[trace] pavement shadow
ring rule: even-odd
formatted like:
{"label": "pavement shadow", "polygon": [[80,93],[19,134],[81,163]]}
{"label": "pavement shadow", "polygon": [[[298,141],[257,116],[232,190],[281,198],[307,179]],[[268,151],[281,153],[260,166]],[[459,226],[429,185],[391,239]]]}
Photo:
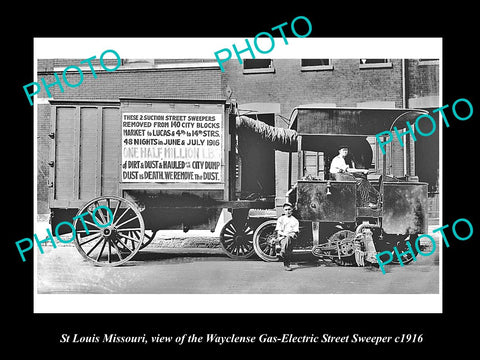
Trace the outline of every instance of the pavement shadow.
{"label": "pavement shadow", "polygon": [[139,251],[134,257],[131,261],[138,262],[142,262],[146,263],[151,262],[162,262],[162,264],[169,263],[182,263],[200,261],[219,261],[232,260],[225,255],[220,253],[209,253],[187,252],[184,251],[176,253],[177,252],[166,252],[159,250],[157,251]]}
{"label": "pavement shadow", "polygon": [[332,262],[318,259],[319,260],[299,261],[297,262],[293,261],[292,266],[292,270],[299,270],[309,268],[334,267],[338,267],[338,265]]}

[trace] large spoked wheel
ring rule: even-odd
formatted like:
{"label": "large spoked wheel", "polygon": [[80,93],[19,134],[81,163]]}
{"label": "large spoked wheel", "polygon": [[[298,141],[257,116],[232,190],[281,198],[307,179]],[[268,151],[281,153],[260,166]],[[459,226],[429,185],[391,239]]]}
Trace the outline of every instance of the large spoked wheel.
{"label": "large spoked wheel", "polygon": [[268,220],[260,225],[256,230],[253,237],[253,243],[254,249],[256,253],[261,259],[265,261],[271,262],[280,261],[275,251],[275,231],[277,220]]}
{"label": "large spoked wheel", "polygon": [[76,235],[74,243],[80,254],[87,260],[99,266],[118,266],[132,259],[141,247],[144,239],[145,231],[144,221],[140,213],[135,204],[126,199],[114,196],[102,196],[89,201],[84,207],[79,210],[73,224],[76,231]]}
{"label": "large spoked wheel", "polygon": [[247,259],[254,253],[253,240],[254,229],[251,228],[247,221],[242,226],[235,225],[234,220],[229,220],[222,229],[220,235],[220,243],[223,250],[230,258],[237,259]]}

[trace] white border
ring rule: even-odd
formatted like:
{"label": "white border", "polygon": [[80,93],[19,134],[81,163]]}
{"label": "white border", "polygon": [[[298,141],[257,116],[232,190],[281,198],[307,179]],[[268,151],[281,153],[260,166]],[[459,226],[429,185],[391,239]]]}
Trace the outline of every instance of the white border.
{"label": "white border", "polygon": [[[343,313],[347,314],[360,313],[442,313],[441,296],[437,294],[104,294],[37,294],[34,309],[34,313],[200,313],[204,314],[223,313],[230,313],[233,307],[237,313],[251,313],[255,314],[270,313]],[[141,302],[142,306],[130,307],[124,305]],[[284,304],[291,304],[286,312]]]}
{"label": "white border", "polygon": [[[37,294],[37,261],[38,251],[34,251],[34,313],[124,313],[126,308],[120,305],[130,300],[142,301],[142,306],[133,311],[144,313],[229,313],[229,309],[235,308],[246,313],[284,313],[284,302],[296,303],[302,305],[289,307],[289,311],[297,313],[415,313],[442,313],[442,254],[440,250],[440,294],[399,295],[387,294],[319,294],[273,295],[227,294],[223,295],[136,294],[132,295],[120,294],[99,295],[95,294]],[[94,55],[98,58],[106,49],[113,49],[123,58],[185,58],[214,59],[214,52],[235,44],[241,50],[246,38],[48,38],[34,38],[34,66],[33,81],[37,81],[37,59],[68,58],[86,59]],[[269,54],[261,55],[256,53],[257,58],[365,58],[440,58],[440,99],[442,99],[442,38],[288,38],[289,45],[285,45],[282,38],[275,38],[275,47]],[[35,105],[34,112],[35,123],[34,130],[34,174],[37,174],[37,111]],[[37,213],[36,175],[34,181],[34,214]],[[440,161],[440,202],[443,194],[442,177],[442,161]],[[442,158],[442,134],[440,129],[440,159]],[[235,301],[241,302],[243,306],[231,307]],[[444,217],[440,208],[440,220]],[[35,225],[34,231],[42,230]],[[237,61],[233,55],[231,61]],[[251,45],[254,38],[249,38]],[[29,106],[27,99],[25,106]]]}
{"label": "white border", "polygon": [[[123,58],[182,58],[215,59],[214,52],[227,48],[232,51],[232,62],[236,60],[231,44],[236,44],[239,51],[246,48],[245,38],[97,38],[34,38],[34,55],[36,59],[47,58],[73,58],[86,59],[94,55],[98,58],[107,49],[115,50]],[[297,38],[287,38],[288,46],[281,37],[275,39],[275,46],[271,52],[267,54],[254,53],[257,58],[299,58],[303,57],[332,58],[442,58],[442,38]],[[105,58],[114,58],[114,54],[108,53]],[[250,45],[254,48],[253,39],[249,38]],[[249,53],[245,52],[242,57],[249,58]]]}

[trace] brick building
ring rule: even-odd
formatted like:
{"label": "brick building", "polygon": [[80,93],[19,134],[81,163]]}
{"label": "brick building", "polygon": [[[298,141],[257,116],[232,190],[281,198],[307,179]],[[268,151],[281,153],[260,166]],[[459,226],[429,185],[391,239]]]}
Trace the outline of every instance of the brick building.
{"label": "brick building", "polygon": [[[288,127],[291,113],[294,108],[301,105],[351,107],[417,108],[431,110],[439,107],[439,60],[425,59],[273,59],[245,60],[242,65],[235,61],[224,63],[225,72],[221,72],[217,63],[207,59],[145,60],[123,60],[120,68],[113,72],[103,71],[98,62],[92,62],[98,78],[93,77],[87,66],[83,67],[84,77],[82,85],[74,88],[66,87],[62,93],[57,85],[50,88],[53,99],[83,101],[117,100],[121,97],[152,98],[212,99],[226,98],[235,99],[241,112],[255,116],[260,120],[279,127]],[[397,144],[393,144],[387,164],[392,175],[417,174],[422,181],[428,181],[432,200],[438,192],[438,132],[427,138],[422,138],[404,149]],[[51,123],[51,105],[43,91],[36,100],[38,125],[37,132],[37,180],[38,214],[45,214],[49,212],[48,201],[49,172],[52,168],[49,157]],[[263,169],[265,177],[270,179],[266,185],[267,191],[276,195],[277,206],[281,204],[288,186],[286,176],[281,176],[287,165],[287,154],[278,152],[262,155],[269,165]],[[47,84],[53,83],[55,71],[60,75],[65,67],[80,62],[70,59],[40,59],[37,66],[38,78],[44,78]],[[379,168],[381,159],[374,138],[369,140],[374,151],[373,167]],[[79,73],[72,72],[67,75],[70,83],[78,83]],[[423,157],[415,156],[414,148],[421,151]],[[258,191],[253,183],[249,191]],[[432,214],[439,210],[433,207]]]}

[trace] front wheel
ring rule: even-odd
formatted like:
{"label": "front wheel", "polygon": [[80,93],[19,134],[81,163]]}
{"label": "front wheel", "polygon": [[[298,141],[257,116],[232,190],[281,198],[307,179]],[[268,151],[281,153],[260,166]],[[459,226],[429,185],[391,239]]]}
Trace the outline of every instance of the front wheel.
{"label": "front wheel", "polygon": [[408,241],[414,253],[415,257],[418,255],[418,252],[415,245],[416,239],[418,238],[418,234],[406,235],[397,235],[385,234],[384,239],[385,243],[390,247],[392,255],[392,264],[400,265],[400,261],[397,256],[393,248],[396,247],[399,254],[404,254],[401,257],[401,261],[404,265],[409,263],[413,261],[414,257],[410,251],[408,246],[406,242]]}
{"label": "front wheel", "polygon": [[280,261],[275,251],[275,243],[276,235],[275,237],[276,220],[268,220],[260,225],[256,230],[253,237],[253,245],[256,253],[263,261],[271,262]]}

